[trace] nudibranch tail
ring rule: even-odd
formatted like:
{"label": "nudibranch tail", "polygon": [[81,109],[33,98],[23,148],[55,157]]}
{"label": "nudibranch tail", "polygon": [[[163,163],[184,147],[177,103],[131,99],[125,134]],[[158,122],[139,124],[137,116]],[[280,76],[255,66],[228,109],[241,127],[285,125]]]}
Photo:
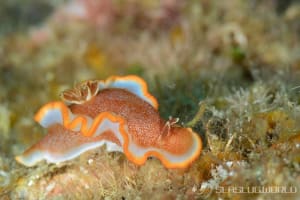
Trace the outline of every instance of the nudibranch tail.
{"label": "nudibranch tail", "polygon": [[27,166],[32,166],[42,160],[46,160],[51,163],[62,162],[76,157],[88,150],[96,148],[105,144],[108,151],[120,151],[124,153],[128,159],[138,165],[144,164],[148,157],[156,157],[168,168],[186,168],[199,157],[202,147],[202,143],[200,137],[189,128],[184,128],[177,125],[177,119],[170,119],[166,122],[165,120],[161,119],[157,110],[158,104],[155,98],[148,93],[146,83],[140,78],[136,76],[128,76],[124,77],[112,77],[104,81],[86,81],[82,85],[78,85],[73,89],[63,93],[63,99],[72,105],[67,105],[61,101],[51,102],[45,105],[39,110],[35,116],[35,120],[48,130],[47,135],[21,155],[16,157],[17,161]]}
{"label": "nudibranch tail", "polygon": [[72,159],[78,156],[82,153],[91,149],[93,149],[106,144],[107,151],[123,151],[119,141],[111,131],[118,131],[116,130],[109,131],[111,130],[102,131],[101,134],[94,137],[87,137],[83,136],[80,132],[70,130],[66,128],[62,125],[57,124],[49,127],[47,135],[44,138],[27,150],[21,155],[16,157],[16,160],[20,163],[26,166],[33,166],[40,161],[45,160],[50,163],[57,163]]}

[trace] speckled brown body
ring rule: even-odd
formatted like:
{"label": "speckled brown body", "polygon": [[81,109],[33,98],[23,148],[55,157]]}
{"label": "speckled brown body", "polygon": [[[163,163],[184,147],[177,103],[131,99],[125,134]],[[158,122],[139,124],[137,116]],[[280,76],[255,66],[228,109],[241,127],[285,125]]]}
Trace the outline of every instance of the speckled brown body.
{"label": "speckled brown body", "polygon": [[[157,110],[151,105],[134,94],[123,89],[114,88],[110,89],[105,89],[99,92],[98,94],[82,104],[74,104],[70,105],[71,113],[87,115],[94,118],[101,112],[110,112],[125,118],[130,136],[132,137],[135,143],[143,147],[154,147],[162,148],[174,154],[179,154],[185,152],[191,145],[193,141],[191,135],[186,129],[179,127],[171,127],[169,131],[170,134],[164,134],[163,129],[165,125],[165,120],[161,119]],[[182,134],[186,134],[187,137],[182,137]],[[185,138],[185,140],[181,139]]]}

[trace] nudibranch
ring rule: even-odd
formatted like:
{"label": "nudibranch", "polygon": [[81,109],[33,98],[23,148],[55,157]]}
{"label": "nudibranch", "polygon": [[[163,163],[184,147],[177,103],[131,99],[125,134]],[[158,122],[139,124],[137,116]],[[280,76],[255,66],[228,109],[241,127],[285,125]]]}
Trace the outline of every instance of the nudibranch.
{"label": "nudibranch", "polygon": [[15,158],[20,163],[27,166],[32,166],[41,160],[45,160],[51,163],[57,163],[72,159],[86,151],[106,144],[107,151],[118,151],[123,152],[128,159],[137,165],[141,165],[145,163],[148,157],[155,157],[159,159],[166,168],[186,168],[199,156],[202,148],[202,143],[200,138],[197,133],[193,132],[191,128],[184,128],[176,124],[177,120],[172,119],[166,120],[160,118],[158,111],[158,105],[157,101],[148,91],[147,86],[144,80],[137,76],[131,75],[122,77],[111,77],[104,81],[98,80],[87,81],[79,84],[72,89],[62,92],[61,97],[63,101],[51,102],[45,105],[39,110],[35,116],[35,120],[43,127],[48,129],[48,133],[42,139],[27,150],[21,155]]}

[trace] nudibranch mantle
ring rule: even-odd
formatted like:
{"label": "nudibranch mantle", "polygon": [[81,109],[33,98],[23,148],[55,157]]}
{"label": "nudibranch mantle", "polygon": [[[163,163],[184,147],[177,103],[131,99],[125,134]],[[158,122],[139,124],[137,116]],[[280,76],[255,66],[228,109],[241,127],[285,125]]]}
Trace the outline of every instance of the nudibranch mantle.
{"label": "nudibranch mantle", "polygon": [[75,158],[86,151],[106,144],[107,151],[119,151],[124,153],[129,160],[138,165],[144,164],[148,157],[155,157],[159,159],[166,168],[186,168],[199,156],[202,148],[202,142],[198,135],[189,128],[184,128],[176,125],[176,122],[161,119],[157,110],[158,106],[157,100],[148,92],[147,86],[144,80],[136,76],[117,77],[115,76],[103,81],[96,80],[83,82],[72,89],[64,91],[61,96],[64,101],[51,102],[46,104],[39,110],[35,116],[35,120],[42,126],[48,129],[47,135],[27,150],[21,155],[16,157],[17,161],[27,166],[32,166],[42,160],[46,160],[51,163],[61,162]]}

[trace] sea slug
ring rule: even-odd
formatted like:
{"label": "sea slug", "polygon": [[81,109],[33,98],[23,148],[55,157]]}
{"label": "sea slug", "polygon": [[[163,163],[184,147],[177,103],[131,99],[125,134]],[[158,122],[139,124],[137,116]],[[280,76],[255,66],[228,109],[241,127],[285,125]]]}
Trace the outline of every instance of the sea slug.
{"label": "sea slug", "polygon": [[42,160],[46,160],[51,163],[61,162],[75,158],[86,151],[106,144],[107,151],[118,151],[123,152],[128,159],[137,165],[141,165],[145,163],[148,157],[155,157],[159,159],[166,168],[186,168],[199,156],[202,148],[202,143],[200,138],[197,133],[193,132],[191,128],[180,127],[174,119],[164,120],[159,116],[157,100],[149,93],[145,81],[139,77],[132,75],[121,77],[113,76],[104,81],[98,80],[92,80],[81,83],[72,89],[64,91],[61,95],[63,101],[51,102],[46,104],[39,110],[35,116],[35,120],[42,126],[48,129],[48,133],[42,139],[27,150],[21,155],[15,158],[20,163],[27,166],[32,166]]}

